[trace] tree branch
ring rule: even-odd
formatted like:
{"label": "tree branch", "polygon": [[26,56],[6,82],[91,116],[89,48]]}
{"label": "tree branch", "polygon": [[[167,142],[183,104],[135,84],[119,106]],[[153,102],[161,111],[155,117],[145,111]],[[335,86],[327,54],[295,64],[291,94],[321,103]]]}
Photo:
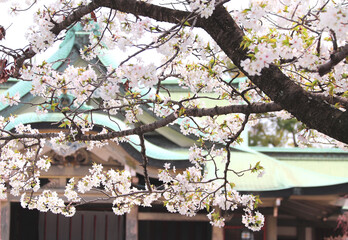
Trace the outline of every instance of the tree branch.
{"label": "tree branch", "polygon": [[[185,109],[185,116],[199,117],[208,116],[212,116],[229,114],[234,113],[242,113],[244,114],[261,113],[278,111],[282,110],[281,106],[275,103],[255,103],[248,105],[232,105],[220,107],[208,108],[200,108],[202,109],[193,108]],[[121,131],[112,131],[108,133],[104,134],[93,134],[77,136],[75,137],[75,141],[82,140],[86,141],[91,140],[97,141],[133,135],[140,135],[149,132],[151,132],[159,128],[164,127],[178,119],[179,115],[176,113],[172,113],[166,117],[149,124],[145,124],[135,128]],[[31,138],[35,139],[46,138],[52,138],[58,136],[58,133],[50,133],[28,134],[14,134],[14,133],[9,136],[1,137],[0,136],[0,140],[5,140],[20,139]]]}
{"label": "tree branch", "polygon": [[348,109],[348,99],[343,97],[336,96],[332,96],[327,94],[321,93],[312,93],[311,96],[313,96],[315,98],[320,99],[326,101],[331,104],[334,105],[338,103],[344,107],[344,108]]}
{"label": "tree branch", "polygon": [[[85,6],[81,6],[65,19],[59,23],[55,23],[54,27],[50,31],[56,35],[57,35],[62,31],[78,21],[85,15],[92,12],[96,9],[100,7],[106,7],[124,12],[131,13],[131,14],[149,17],[158,21],[166,22],[171,23],[178,23],[186,19],[192,13],[190,12],[183,11],[171,9],[151,4],[142,1],[130,0],[95,0]],[[22,54],[18,56],[15,60],[15,71],[12,77],[20,77],[20,70],[26,60],[33,58],[37,53],[30,48]],[[195,26],[202,27],[202,22],[199,17],[197,22],[195,20]],[[193,19],[187,21],[193,24]]]}
{"label": "tree branch", "polygon": [[335,53],[331,54],[330,58],[331,60],[326,63],[321,65],[318,67],[318,71],[320,76],[323,76],[328,73],[339,63],[347,57],[348,57],[348,42],[346,45],[339,48],[338,49]]}
{"label": "tree branch", "polygon": [[92,12],[98,8],[100,7],[100,0],[97,0],[93,1],[86,6],[82,6],[75,11],[60,23],[56,23],[54,27],[50,31],[56,35],[58,35],[62,30],[66,29],[73,24],[77,22],[84,16]]}
{"label": "tree branch", "polygon": [[348,143],[348,112],[342,111],[333,107],[327,102],[317,98],[313,98],[311,94],[307,92],[288,77],[275,65],[271,65],[267,68],[262,69],[260,76],[253,76],[244,71],[240,64],[244,60],[248,58],[247,54],[249,50],[240,47],[243,40],[244,33],[240,27],[235,22],[225,8],[222,6],[216,8],[212,16],[206,20],[203,27],[217,43],[220,47],[233,62],[253,83],[273,100],[310,128],[315,129],[325,134],[342,142]]}
{"label": "tree branch", "polygon": [[145,141],[144,136],[143,134],[139,134],[140,143],[141,149],[141,153],[143,160],[143,164],[142,164],[144,171],[144,176],[147,188],[151,193],[152,191],[151,185],[150,181],[147,168],[148,166],[149,161],[147,156],[146,153]]}
{"label": "tree branch", "polygon": [[[172,9],[148,3],[144,1],[130,0],[101,0],[101,6],[111,8],[119,11],[133,14],[137,16],[143,16],[148,17],[161,22],[173,23],[174,24],[178,23],[187,18],[192,13],[190,12]],[[197,21],[195,23],[195,27],[202,27],[202,23],[203,23],[201,19],[197,17]],[[191,20],[190,23],[193,23],[193,20]]]}
{"label": "tree branch", "polygon": [[[83,16],[93,11],[99,7],[99,1],[92,1],[91,3],[85,6],[81,6],[65,19],[61,22],[59,23],[55,23],[54,27],[50,31],[56,35],[58,35],[62,30],[66,29],[74,23],[78,22]],[[22,68],[25,61],[32,58],[36,55],[36,52],[29,48],[22,54],[18,56],[15,60],[15,72],[12,77],[19,77],[20,75],[20,69]]]}
{"label": "tree branch", "polygon": [[[217,43],[226,54],[243,73],[257,86],[275,102],[285,109],[309,127],[319,131],[342,142],[348,143],[348,113],[335,108],[329,103],[320,99],[312,97],[310,93],[306,92],[303,88],[299,86],[283,73],[277,66],[271,65],[267,68],[262,69],[261,76],[252,76],[243,70],[240,65],[241,61],[247,59],[248,48],[243,49],[240,47],[244,36],[242,29],[238,26],[224,7],[220,5],[216,7],[212,16],[207,19],[203,19],[197,16],[189,22],[195,22],[195,27],[203,27]],[[150,4],[142,1],[130,0],[96,0],[86,6],[79,8],[70,16],[61,23],[55,26],[51,31],[57,34],[69,25],[79,20],[81,16],[99,7],[107,7],[136,15],[146,16],[157,20],[172,23],[177,23],[188,17],[190,12],[176,10]],[[331,61],[320,67],[320,74],[324,74],[347,56],[348,46],[347,44],[332,56]],[[34,56],[35,54],[31,49],[17,59],[16,67],[21,68],[25,60]],[[132,134],[138,134],[144,130],[153,129],[146,125],[144,129],[134,130]],[[170,122],[174,121],[176,117],[172,115]],[[157,123],[162,123],[161,120]]]}
{"label": "tree branch", "polygon": [[[209,116],[224,115],[232,113],[245,113],[243,114],[260,113],[279,111],[283,109],[276,103],[256,103],[249,105],[233,105],[221,107],[207,108],[198,109],[196,108],[185,109],[184,116],[198,117]],[[151,132],[159,128],[164,127],[173,122],[180,116],[177,113],[173,113],[164,118],[149,124],[142,125],[138,127],[132,129],[116,132],[110,132],[106,134],[94,135],[86,135],[82,136],[80,140],[102,140],[132,135],[137,135],[142,134],[147,132]]]}

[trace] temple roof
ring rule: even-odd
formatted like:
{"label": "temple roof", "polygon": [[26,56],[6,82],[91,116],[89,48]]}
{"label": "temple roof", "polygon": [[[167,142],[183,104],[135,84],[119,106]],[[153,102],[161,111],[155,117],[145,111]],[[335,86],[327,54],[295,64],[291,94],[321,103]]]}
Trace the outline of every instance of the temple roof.
{"label": "temple roof", "polygon": [[[247,146],[241,146],[233,149],[230,167],[236,171],[244,170],[260,161],[262,166],[266,169],[266,173],[262,178],[258,178],[257,174],[245,173],[242,177],[238,177],[230,172],[228,180],[235,183],[238,190],[249,192],[262,192],[279,191],[293,189],[310,189],[334,186],[346,186],[348,183],[348,173],[343,175],[335,176],[334,172],[330,175],[310,170],[310,166],[306,169],[284,162],[280,161],[275,158],[259,153],[257,148],[252,149]],[[178,142],[179,147],[172,148],[168,149],[145,140],[147,156],[158,163],[172,161],[185,162],[189,164],[188,160],[189,150],[188,145],[195,141],[177,131],[173,128],[160,128],[157,133],[169,139],[173,142]],[[59,122],[64,118],[63,114],[56,112],[49,113],[45,115],[37,115],[34,108],[29,108],[23,104],[12,106],[5,104],[0,104],[0,114],[3,116],[18,115],[17,119],[6,127],[7,131],[13,129],[16,124],[21,123],[26,124],[55,123]],[[88,35],[82,31],[81,25],[77,25],[70,29],[66,37],[55,54],[47,61],[52,62],[56,62],[53,68],[63,70],[67,63],[59,60],[69,58],[73,59],[72,63],[80,60],[77,49]],[[94,113],[93,120],[97,126],[107,128],[111,130],[125,130],[126,126],[123,121],[115,117],[110,118],[106,115],[101,113]],[[36,97],[29,93],[32,87],[31,82],[12,80],[15,84],[9,87],[4,93],[12,96],[18,92],[24,101],[34,101]],[[114,53],[105,54],[97,57],[104,66],[110,66],[117,67],[118,63]],[[130,141],[130,145],[135,152],[140,153],[139,140],[137,136],[129,136]],[[211,178],[214,176],[214,165],[208,164],[206,168]],[[148,123],[155,120],[149,115],[144,115],[143,123]],[[217,162],[219,177],[223,172],[224,164]],[[291,152],[298,152],[315,151],[313,150],[303,150],[298,148],[289,150]],[[324,166],[324,169],[330,169],[329,163]],[[173,79],[166,84],[176,84]],[[72,57],[72,51],[76,51],[74,57]],[[273,148],[273,151],[282,151],[279,149]],[[337,192],[341,192],[342,188],[337,188]],[[314,150],[320,153],[324,150]],[[296,191],[291,191],[291,194],[296,194]]]}
{"label": "temple roof", "polygon": [[[276,159],[255,151],[248,152],[231,152],[231,161],[229,167],[237,172],[247,169],[251,166],[253,167],[258,161],[265,169],[265,174],[259,178],[257,173],[253,173],[247,172],[240,177],[232,172],[228,172],[228,180],[236,185],[236,189],[240,191],[251,192],[264,192],[303,188],[312,188],[332,186],[344,184],[348,184],[348,177],[340,177],[323,174],[312,171],[299,167],[294,166],[280,161]],[[217,161],[217,173],[219,177],[223,176],[225,164],[218,160]],[[209,174],[209,178],[215,178],[215,166],[212,164],[208,164],[206,168]]]}

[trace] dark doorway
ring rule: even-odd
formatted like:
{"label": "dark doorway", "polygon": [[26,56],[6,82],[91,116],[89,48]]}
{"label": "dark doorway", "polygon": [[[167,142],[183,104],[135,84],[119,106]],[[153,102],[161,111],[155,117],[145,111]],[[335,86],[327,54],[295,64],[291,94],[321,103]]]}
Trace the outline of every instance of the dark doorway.
{"label": "dark doorway", "polygon": [[181,221],[183,222],[177,221],[139,221],[139,240],[178,240],[176,239],[185,240],[211,240],[211,225],[207,222],[195,222]]}
{"label": "dark doorway", "polygon": [[50,240],[124,240],[125,218],[124,216],[118,216],[110,211],[105,211],[99,208],[90,208],[87,210],[80,210],[72,217],[67,217],[47,212],[41,212],[34,210],[23,209],[19,203],[11,203],[11,215],[10,238],[12,240],[25,240],[29,239]]}

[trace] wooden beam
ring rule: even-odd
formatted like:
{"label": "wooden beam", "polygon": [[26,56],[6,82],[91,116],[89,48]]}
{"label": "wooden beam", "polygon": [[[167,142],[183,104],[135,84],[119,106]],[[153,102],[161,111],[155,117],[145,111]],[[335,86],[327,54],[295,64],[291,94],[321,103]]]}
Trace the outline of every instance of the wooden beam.
{"label": "wooden beam", "polygon": [[[93,165],[84,166],[78,165],[80,166],[69,166],[55,165],[50,167],[50,169],[46,172],[42,171],[40,177],[43,178],[66,178],[77,177],[77,178],[81,177],[81,178],[89,174],[89,169],[91,169]],[[115,169],[115,166],[104,164],[103,166],[105,171],[112,168]]]}
{"label": "wooden beam", "polygon": [[326,201],[330,202],[332,201],[336,201],[339,196],[338,194],[333,194],[331,195],[311,195],[307,196],[303,195],[293,195],[288,199],[295,200],[300,200],[317,201]]}
{"label": "wooden beam", "polygon": [[141,221],[194,221],[205,222],[209,221],[209,220],[206,215],[202,214],[197,214],[196,216],[190,217],[184,216],[179,214],[171,213],[163,213],[143,212],[139,212],[138,215],[138,220]]}
{"label": "wooden beam", "polygon": [[[86,202],[86,204],[90,201],[92,201],[94,205],[94,203],[112,203],[114,199],[115,198],[109,198],[105,195],[98,191],[92,191],[82,194],[80,194]],[[54,188],[50,190],[57,192],[59,197],[66,199],[64,196],[64,194],[65,188]],[[20,196],[14,196],[9,194],[7,200],[10,202],[20,202]],[[47,190],[44,188],[42,188],[38,191],[33,193],[29,191],[25,192],[29,195],[37,196],[41,194],[44,190]],[[84,202],[81,203],[84,204]]]}
{"label": "wooden beam", "polygon": [[263,202],[260,204],[259,205],[260,208],[273,207],[275,206],[276,199],[277,199],[276,197],[268,198],[262,198],[262,196],[260,200]]}

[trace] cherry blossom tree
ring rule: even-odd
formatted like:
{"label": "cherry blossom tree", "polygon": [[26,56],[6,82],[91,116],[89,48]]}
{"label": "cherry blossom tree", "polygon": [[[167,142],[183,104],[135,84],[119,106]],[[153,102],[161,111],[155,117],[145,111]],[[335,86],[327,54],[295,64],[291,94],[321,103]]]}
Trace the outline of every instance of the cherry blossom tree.
{"label": "cherry blossom tree", "polygon": [[[228,173],[241,174],[230,168],[231,147],[241,141],[240,135],[247,124],[254,124],[262,113],[284,117],[295,117],[307,127],[299,133],[301,141],[319,141],[345,147],[348,142],[347,88],[348,24],[348,1],[310,1],[252,0],[244,10],[233,1],[223,0],[150,1],[128,0],[56,0],[49,3],[37,0],[11,2],[11,14],[23,14],[27,9],[36,8],[34,24],[26,34],[30,46],[22,49],[12,49],[1,45],[0,79],[5,83],[9,77],[32,82],[31,94],[42,97],[42,102],[36,105],[38,114],[48,114],[52,107],[62,115],[62,132],[42,132],[27,125],[19,124],[12,133],[4,128],[15,121],[15,116],[0,119],[1,160],[0,165],[1,197],[6,199],[6,194],[21,195],[22,207],[63,214],[70,216],[74,214],[76,205],[84,203],[81,194],[96,188],[102,188],[105,195],[113,200],[113,209],[116,214],[126,214],[134,205],[149,206],[156,200],[163,200],[168,211],[193,216],[198,210],[206,209],[212,224],[220,227],[224,225],[224,218],[212,207],[217,207],[223,210],[233,210],[240,206],[244,209],[243,224],[254,230],[261,229],[264,219],[254,208],[258,201],[254,196],[239,194],[228,180]],[[85,143],[89,149],[102,146],[111,141],[117,142],[129,141],[128,136],[138,136],[142,156],[146,189],[137,189],[131,185],[129,172],[109,170],[105,172],[101,165],[94,165],[89,174],[79,181],[71,179],[66,188],[64,197],[60,197],[55,191],[45,190],[40,195],[29,194],[40,190],[39,173],[50,168],[50,160],[39,153],[48,141],[52,146],[64,147],[67,142],[78,141]],[[176,174],[174,168],[167,163],[157,176],[163,182],[163,186],[152,186],[147,171],[148,164],[144,134],[172,124],[179,124],[182,134],[194,136],[198,139],[197,145],[191,147],[189,156],[192,166],[184,171]],[[97,55],[114,49],[125,52],[127,56],[119,64],[117,68],[110,67],[98,74],[99,64],[92,63],[86,68],[69,66],[61,73],[52,68],[53,63],[31,61],[34,56],[47,50],[55,42],[64,39],[68,30],[78,22],[89,33],[90,44],[80,50],[81,57],[87,61],[93,60]],[[91,131],[94,126],[93,115],[101,111],[107,116],[123,115],[127,127],[117,130],[104,129],[97,133]],[[171,98],[171,93],[163,84],[168,78],[177,79],[179,86],[190,91],[179,100]],[[225,168],[222,174],[208,180],[204,166],[215,161],[223,161]],[[71,105],[60,107],[57,103],[59,96],[67,92],[75,97]],[[0,99],[5,104],[15,105],[20,103],[19,95],[3,95]],[[157,118],[151,123],[142,123],[142,114],[145,109],[152,112]],[[244,171],[259,172],[264,169],[258,164]],[[237,88],[235,83],[242,75],[248,79]],[[204,107],[207,101],[217,102],[215,108]],[[81,106],[92,101],[95,107],[87,110]],[[0,40],[7,35],[3,26],[0,30]],[[156,62],[148,58],[154,54]],[[22,147],[27,151],[17,151]]]}

